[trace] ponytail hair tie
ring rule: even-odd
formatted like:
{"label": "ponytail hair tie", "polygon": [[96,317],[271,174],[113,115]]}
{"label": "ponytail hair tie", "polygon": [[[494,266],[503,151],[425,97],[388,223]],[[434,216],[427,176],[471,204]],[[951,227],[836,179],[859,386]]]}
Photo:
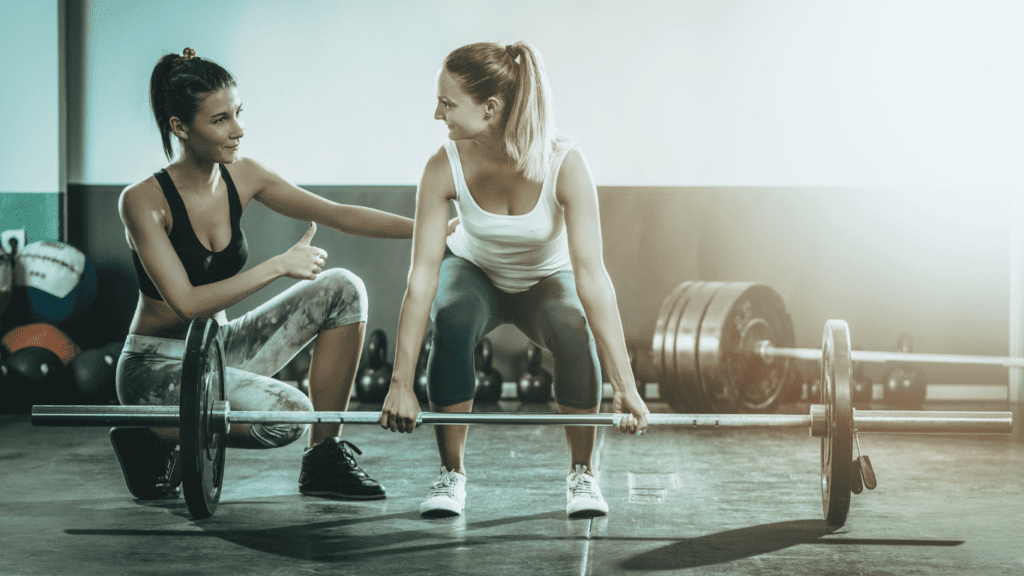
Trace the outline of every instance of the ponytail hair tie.
{"label": "ponytail hair tie", "polygon": [[510,45],[506,45],[506,50],[510,57],[514,60],[516,59],[515,48],[514,46]]}
{"label": "ponytail hair tie", "polygon": [[181,57],[176,58],[174,62],[175,66],[188,62],[194,59],[197,59],[195,51],[190,47],[186,47],[183,52]]}

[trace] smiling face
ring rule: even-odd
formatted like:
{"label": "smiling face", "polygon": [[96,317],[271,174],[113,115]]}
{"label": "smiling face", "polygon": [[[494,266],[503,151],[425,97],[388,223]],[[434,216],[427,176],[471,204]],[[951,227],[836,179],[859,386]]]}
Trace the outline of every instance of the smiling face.
{"label": "smiling face", "polygon": [[239,158],[239,143],[244,134],[244,123],[241,117],[242,106],[236,86],[228,86],[207,95],[201,104],[192,122],[188,126],[182,125],[175,117],[171,119],[173,130],[180,138],[182,134],[187,134],[187,138],[180,140],[181,144],[188,149],[188,153],[213,163],[230,164]]}
{"label": "smiling face", "polygon": [[482,103],[478,103],[462,89],[461,83],[450,73],[442,67],[438,72],[436,80],[437,90],[437,103],[434,118],[445,122],[449,130],[448,135],[451,140],[469,139],[479,136],[495,126],[501,110],[494,110],[497,101],[493,97]]}

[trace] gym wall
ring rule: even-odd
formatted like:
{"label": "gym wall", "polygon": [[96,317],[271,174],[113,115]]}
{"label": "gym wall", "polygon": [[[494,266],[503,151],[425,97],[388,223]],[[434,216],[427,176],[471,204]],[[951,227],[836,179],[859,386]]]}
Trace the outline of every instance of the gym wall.
{"label": "gym wall", "polygon": [[[901,331],[911,331],[916,351],[1006,355],[1008,327],[1007,266],[1011,219],[1006,196],[982,194],[965,203],[961,195],[922,191],[791,188],[603,187],[599,187],[605,262],[615,287],[627,341],[649,342],[661,302],[674,286],[687,279],[766,282],[781,294],[794,321],[798,346],[819,347],[824,320],[841,317],[849,321],[854,344],[867,349],[892,350]],[[137,285],[116,207],[120,187],[72,187],[70,213],[84,225],[72,228],[72,241],[93,258],[103,289],[87,334],[102,343],[126,333],[137,298]],[[410,261],[411,241],[358,238],[320,227],[313,242],[330,253],[328,265],[350,268],[366,282],[370,298],[368,331],[383,327],[394,339]],[[250,266],[287,250],[304,234],[307,225],[276,214],[254,201],[241,220],[250,245]],[[309,186],[311,190],[334,201],[370,206],[412,217],[414,206],[414,187]],[[980,367],[943,367],[941,374],[929,373],[932,383],[1006,383],[1005,369]],[[526,340],[515,328],[501,327],[493,333],[496,366],[505,373],[509,356],[523,349]],[[282,278],[228,310],[229,318],[238,317],[296,281]],[[881,366],[868,366],[868,374],[880,380]],[[75,229],[93,232],[78,236]]]}
{"label": "gym wall", "polygon": [[0,140],[3,144],[0,150],[0,230],[25,229],[28,241],[46,240],[55,241],[61,238],[61,220],[64,185],[61,172],[62,142],[62,118],[60,102],[61,3],[56,1],[44,2],[27,2],[16,0],[0,0],[0,9],[4,22],[0,36],[0,67],[3,87],[0,91]]}
{"label": "gym wall", "polygon": [[[103,330],[126,330],[137,294],[116,209],[117,191],[165,165],[146,95],[147,78],[158,56],[188,46],[226,66],[237,77],[246,112],[245,153],[265,161],[289,179],[337,201],[361,203],[411,215],[413,188],[426,157],[443,142],[443,126],[433,119],[434,73],[444,54],[471,41],[527,39],[540,47],[548,66],[560,129],[579,140],[599,186],[605,251],[629,339],[647,339],[662,297],[680,280],[763,280],[781,293],[795,319],[798,345],[817,346],[825,318],[848,318],[856,345],[890,350],[899,331],[910,330],[920,351],[1006,354],[1011,285],[1007,264],[1024,260],[1010,253],[1008,206],[1020,195],[1024,88],[1014,71],[1024,53],[1018,29],[1024,7],[1016,2],[904,1],[877,3],[652,1],[639,4],[526,0],[480,3],[463,0],[434,2],[186,1],[63,0],[66,15],[67,135],[70,215],[67,238],[94,258],[101,281],[101,297],[111,303]],[[324,230],[317,234],[334,262],[359,272],[371,289],[371,325],[394,332],[408,265],[408,242],[355,239]],[[305,228],[254,205],[243,218],[253,250],[252,263],[280,252]],[[946,381],[1006,382],[1004,370],[949,371]],[[283,279],[228,312],[233,316],[270,297],[285,285]],[[498,341],[515,343],[518,336],[502,332]]]}

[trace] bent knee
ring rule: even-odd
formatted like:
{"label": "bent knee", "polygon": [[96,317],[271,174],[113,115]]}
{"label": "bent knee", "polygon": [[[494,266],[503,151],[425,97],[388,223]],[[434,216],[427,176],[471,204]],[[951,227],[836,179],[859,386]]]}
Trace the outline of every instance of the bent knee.
{"label": "bent knee", "polygon": [[334,268],[322,271],[312,283],[322,287],[323,295],[330,300],[336,309],[334,313],[349,318],[359,316],[365,316],[368,308],[368,299],[365,285],[361,278],[349,270],[341,268]]}
{"label": "bent knee", "polygon": [[270,448],[275,448],[285,446],[299,439],[306,431],[307,425],[303,424],[285,424],[281,423],[273,424],[251,423],[247,425],[250,436],[256,440],[265,447]]}
{"label": "bent knee", "polygon": [[[309,425],[304,424],[283,423],[249,423],[248,428],[249,434],[262,445],[269,448],[281,447],[289,444],[302,437]],[[272,409],[278,412],[306,412],[314,410],[312,403],[305,394],[289,394],[287,399],[281,398],[282,402]]]}

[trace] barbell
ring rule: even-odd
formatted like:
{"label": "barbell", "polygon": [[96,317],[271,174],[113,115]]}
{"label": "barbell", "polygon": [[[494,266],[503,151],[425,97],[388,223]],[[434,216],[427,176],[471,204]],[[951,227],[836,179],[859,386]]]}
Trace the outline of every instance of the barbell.
{"label": "barbell", "polygon": [[[198,318],[191,323],[186,339],[179,406],[33,406],[32,424],[42,426],[178,427],[182,462],[182,486],[189,512],[196,520],[212,516],[218,504],[224,476],[225,448],[224,436],[233,423],[370,424],[379,422],[380,412],[280,412],[232,411],[224,396],[224,357],[216,320]],[[812,436],[821,438],[821,479],[824,516],[832,530],[843,526],[847,518],[854,473],[874,476],[870,469],[855,471],[850,462],[856,432],[925,433],[1009,433],[1012,428],[1012,413],[986,412],[855,411],[851,403],[851,361],[848,326],[841,320],[828,320],[823,333],[821,404],[813,405],[807,415],[747,414],[651,414],[648,419],[653,426],[673,426],[679,429],[713,429],[735,427],[809,428]],[[421,424],[575,425],[616,426],[624,414],[461,414],[420,412],[416,421]]]}
{"label": "barbell", "polygon": [[[677,412],[768,412],[777,404],[796,373],[791,360],[822,360],[822,349],[793,347],[795,340],[793,324],[781,297],[770,286],[755,282],[712,282],[688,281],[680,284],[663,300],[656,321],[649,358],[653,363],[652,374],[640,374],[641,378],[651,376],[659,383],[659,395]],[[897,362],[987,365],[1024,368],[1024,358],[952,354],[931,354],[856,350],[851,353],[851,361],[872,363]]]}

